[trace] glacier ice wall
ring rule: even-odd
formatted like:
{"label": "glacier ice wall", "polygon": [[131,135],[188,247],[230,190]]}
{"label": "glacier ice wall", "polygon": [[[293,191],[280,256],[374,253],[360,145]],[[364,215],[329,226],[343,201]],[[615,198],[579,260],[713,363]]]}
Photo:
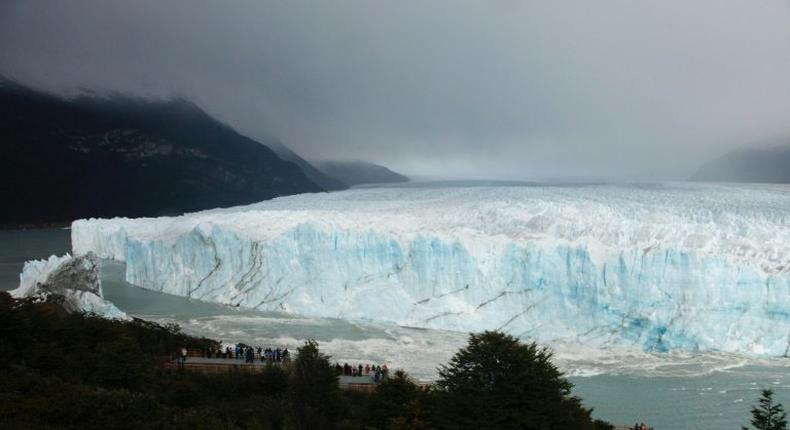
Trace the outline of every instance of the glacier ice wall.
{"label": "glacier ice wall", "polygon": [[69,312],[84,312],[114,319],[128,320],[128,316],[114,305],[103,298],[100,275],[100,264],[95,254],[89,252],[84,255],[73,257],[68,254],[60,257],[52,255],[47,260],[33,260],[25,262],[20,277],[20,284],[17,288],[9,292],[13,298],[30,298],[54,303]]}
{"label": "glacier ice wall", "polygon": [[790,342],[790,188],[779,186],[723,186],[684,184],[621,186],[526,186],[373,188],[286,197],[249,206],[201,212],[177,217],[140,219],[80,220],[71,225],[74,253],[92,253],[126,262],[126,281],[145,288],[222,304],[316,316],[387,321],[410,326],[463,330],[502,329],[519,336],[547,342],[568,341],[598,346],[633,346],[647,351],[708,350],[786,356]]}

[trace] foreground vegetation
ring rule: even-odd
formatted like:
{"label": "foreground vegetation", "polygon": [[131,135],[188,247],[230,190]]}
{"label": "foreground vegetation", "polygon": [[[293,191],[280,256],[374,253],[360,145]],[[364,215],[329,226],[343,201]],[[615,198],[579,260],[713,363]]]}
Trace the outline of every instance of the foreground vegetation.
{"label": "foreground vegetation", "polygon": [[[751,412],[752,416],[751,425],[757,430],[787,430],[787,418],[782,404],[773,401],[773,391],[770,389],[763,389],[759,404],[753,407]],[[742,427],[742,430],[750,430],[746,427]]]}
{"label": "foreground vegetation", "polygon": [[291,369],[269,366],[261,374],[233,373],[209,375],[163,371],[162,361],[179,347],[204,348],[217,345],[213,340],[188,337],[175,326],[162,326],[139,320],[124,323],[89,316],[68,314],[51,305],[15,301],[3,292],[0,296],[0,428],[15,429],[146,429],[150,428],[195,429],[423,429],[506,428],[531,429],[610,429],[608,424],[593,420],[578,398],[570,396],[571,386],[551,362],[551,353],[533,344],[523,344],[503,333],[489,332],[471,336],[468,346],[457,353],[451,362],[441,368],[437,386],[428,389],[417,386],[403,372],[397,372],[370,394],[342,391],[328,357],[321,353],[316,342],[308,342],[301,348]]}

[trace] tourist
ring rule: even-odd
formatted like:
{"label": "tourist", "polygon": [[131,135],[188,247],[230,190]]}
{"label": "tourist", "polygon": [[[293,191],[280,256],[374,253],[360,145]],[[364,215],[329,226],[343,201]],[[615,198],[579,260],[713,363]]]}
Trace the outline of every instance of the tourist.
{"label": "tourist", "polygon": [[361,377],[362,375],[363,377],[363,367],[360,363],[358,366],[358,368],[357,375]]}
{"label": "tourist", "polygon": [[180,351],[180,358],[179,356],[180,366],[182,366],[183,367],[186,361],[188,353],[188,351],[186,347],[182,347]]}
{"label": "tourist", "polygon": [[365,375],[369,375],[371,370],[370,364],[368,363],[366,363],[365,368]]}

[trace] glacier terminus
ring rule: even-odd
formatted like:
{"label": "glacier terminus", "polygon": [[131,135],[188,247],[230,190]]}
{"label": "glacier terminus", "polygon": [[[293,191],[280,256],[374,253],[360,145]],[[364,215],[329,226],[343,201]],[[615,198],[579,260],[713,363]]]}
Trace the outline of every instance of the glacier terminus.
{"label": "glacier terminus", "polygon": [[666,184],[572,185],[430,184],[295,195],[246,206],[198,212],[175,217],[77,220],[72,225],[72,245],[75,256],[89,253],[126,263],[126,281],[140,287],[199,300],[262,310],[276,310],[309,316],[390,322],[405,326],[471,331],[501,329],[520,337],[545,342],[575,342],[596,347],[625,347],[654,352],[685,351],[722,351],[764,356],[787,356],[790,345],[790,187],[775,185]]}

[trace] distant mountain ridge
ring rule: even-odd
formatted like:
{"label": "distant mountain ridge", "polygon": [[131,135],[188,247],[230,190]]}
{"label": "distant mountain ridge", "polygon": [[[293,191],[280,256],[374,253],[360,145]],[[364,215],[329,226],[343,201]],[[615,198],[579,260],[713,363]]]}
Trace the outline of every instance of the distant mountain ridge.
{"label": "distant mountain ridge", "polygon": [[790,144],[783,144],[770,147],[756,148],[742,148],[726,154],[703,165],[690,179],[696,181],[719,182],[775,183],[790,184]]}
{"label": "distant mountain ridge", "polygon": [[393,171],[383,166],[363,161],[355,160],[357,161],[327,161],[315,162],[314,164],[320,171],[333,178],[340,181],[349,187],[356,185],[375,183],[396,183],[407,182],[411,179],[403,175]]}
{"label": "distant mountain ridge", "polygon": [[315,167],[306,160],[288,148],[278,141],[269,142],[269,146],[280,158],[294,163],[298,165],[309,179],[323,188],[328,191],[335,191],[347,189],[349,186],[334,178],[329,176]]}
{"label": "distant mountain ridge", "polygon": [[195,105],[185,100],[153,101],[123,96],[62,98],[0,78],[0,196],[6,209],[0,212],[0,226],[68,222],[76,218],[125,216],[130,217],[167,215],[212,208],[246,204],[285,195],[323,191],[322,187],[311,181],[297,164],[281,159],[269,148],[217,121]]}

